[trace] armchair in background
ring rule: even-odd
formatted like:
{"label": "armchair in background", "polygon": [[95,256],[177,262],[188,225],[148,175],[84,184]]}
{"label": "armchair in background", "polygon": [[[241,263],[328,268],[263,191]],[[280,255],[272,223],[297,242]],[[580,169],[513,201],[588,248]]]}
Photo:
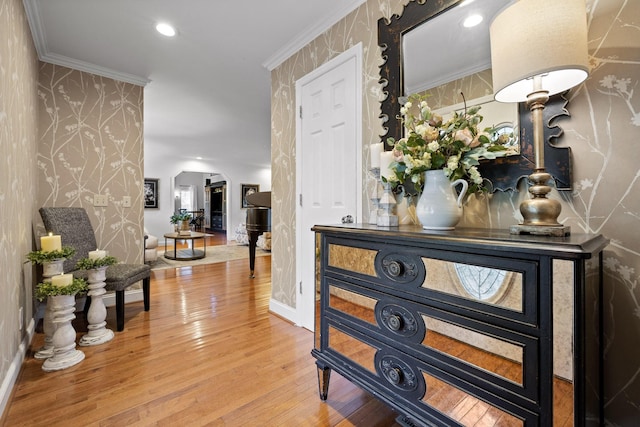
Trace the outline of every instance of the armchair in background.
{"label": "armchair in background", "polygon": [[157,259],[158,238],[155,236],[150,234],[145,226],[144,231],[145,246],[144,257],[144,262],[147,263],[155,262]]}

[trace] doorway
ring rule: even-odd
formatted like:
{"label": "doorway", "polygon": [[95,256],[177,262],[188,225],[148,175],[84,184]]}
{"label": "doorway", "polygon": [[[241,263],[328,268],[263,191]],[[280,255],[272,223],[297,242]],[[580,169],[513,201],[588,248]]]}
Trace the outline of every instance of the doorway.
{"label": "doorway", "polygon": [[184,211],[191,212],[193,217],[201,217],[197,222],[199,231],[203,231],[212,230],[211,217],[211,194],[206,192],[221,187],[220,183],[224,184],[225,194],[223,200],[217,192],[214,198],[221,203],[216,204],[216,231],[219,236],[226,235],[229,225],[228,205],[226,202],[226,188],[227,180],[225,176],[221,174],[213,172],[203,172],[183,171],[174,177],[173,182],[174,212]]}
{"label": "doorway", "polygon": [[362,44],[358,44],[299,80],[296,84],[297,117],[296,124],[296,192],[298,200],[296,210],[296,278],[297,288],[296,309],[299,325],[313,331],[316,294],[315,270],[316,266],[315,234],[310,229],[317,224],[338,224],[343,216],[351,215],[356,221],[362,217],[362,152],[361,148],[362,130]]}

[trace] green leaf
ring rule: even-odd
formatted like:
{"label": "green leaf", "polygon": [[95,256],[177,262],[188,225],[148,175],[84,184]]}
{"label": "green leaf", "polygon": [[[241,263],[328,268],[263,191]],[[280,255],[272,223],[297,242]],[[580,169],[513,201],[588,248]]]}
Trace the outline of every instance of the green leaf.
{"label": "green leaf", "polygon": [[111,256],[107,256],[105,257],[96,259],[84,258],[81,259],[77,262],[76,267],[77,269],[86,270],[94,269],[111,265],[115,264],[119,261],[115,257]]}
{"label": "green leaf", "polygon": [[60,251],[33,251],[27,254],[27,259],[33,263],[37,264],[41,264],[45,262],[48,262],[61,259],[68,259],[72,257],[76,252],[74,248],[67,246],[63,246]]}
{"label": "green leaf", "polygon": [[63,287],[56,286],[49,282],[40,283],[36,286],[35,295],[38,300],[42,301],[50,296],[69,295],[74,295],[86,292],[88,288],[86,281],[79,278],[74,278],[71,284]]}

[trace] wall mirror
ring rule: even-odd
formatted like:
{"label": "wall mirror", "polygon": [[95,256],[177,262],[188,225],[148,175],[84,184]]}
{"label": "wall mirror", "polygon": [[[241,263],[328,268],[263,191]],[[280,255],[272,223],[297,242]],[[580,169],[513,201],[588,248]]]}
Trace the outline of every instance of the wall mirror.
{"label": "wall mirror", "polygon": [[[386,95],[381,104],[381,115],[387,133],[381,136],[386,150],[391,148],[385,143],[388,137],[401,138],[403,130],[398,116],[403,98],[413,93],[426,91],[430,93],[430,106],[447,111],[463,109],[461,91],[467,100],[467,104],[491,102],[493,92],[492,87],[489,35],[489,26],[493,17],[515,0],[438,0],[413,0],[406,5],[401,16],[395,15],[389,20],[383,18],[378,21],[378,41],[381,48],[384,61],[380,68],[380,82]],[[516,129],[518,143],[520,147],[519,154],[493,160],[484,160],[480,168],[482,175],[492,183],[490,189],[502,191],[516,189],[518,181],[531,173],[535,163],[533,151],[532,129],[529,111],[525,104],[502,105],[496,108],[501,111],[498,116],[488,116],[486,112],[495,108],[483,105],[480,113],[485,117],[484,126],[511,125]],[[554,179],[557,190],[571,190],[571,171],[570,148],[556,147],[551,142],[562,134],[562,129],[554,124],[555,119],[569,113],[566,109],[567,100],[561,95],[556,95],[549,100],[544,111],[545,131],[545,167]],[[470,14],[480,14],[484,17],[480,25],[469,29],[462,27],[463,20]]]}

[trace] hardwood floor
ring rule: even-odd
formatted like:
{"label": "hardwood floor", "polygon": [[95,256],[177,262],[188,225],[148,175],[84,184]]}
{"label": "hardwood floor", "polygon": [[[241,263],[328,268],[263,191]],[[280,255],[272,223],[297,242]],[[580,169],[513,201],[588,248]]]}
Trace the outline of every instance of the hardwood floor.
{"label": "hardwood floor", "polygon": [[[86,355],[85,360],[72,368],[48,374],[41,370],[42,362],[33,358],[33,353],[43,344],[43,334],[36,333],[0,425],[9,426],[296,426],[380,427],[397,426],[395,412],[336,373],[332,373],[327,402],[319,400],[315,360],[310,354],[313,344],[313,334],[267,312],[271,290],[271,256],[256,257],[256,279],[248,279],[248,260],[152,271],[151,311],[145,313],[142,302],[126,304],[125,330],[108,343],[93,347],[79,347]],[[470,426],[493,426],[512,425],[481,403],[448,389],[440,393],[431,393],[429,398],[442,400],[444,412]],[[554,426],[571,426],[572,387],[556,380]],[[474,356],[492,359],[486,354],[449,338],[447,344],[451,353],[474,352]],[[83,315],[77,312],[75,324],[79,339],[86,331]],[[107,326],[115,331],[115,310],[107,309]],[[447,387],[430,379],[431,391]],[[350,344],[349,351],[358,352],[357,345]],[[483,365],[490,370],[491,359]]]}
{"label": "hardwood floor", "polygon": [[[87,357],[80,364],[62,371],[46,373],[41,369],[42,362],[33,358],[33,352],[42,345],[43,335],[37,332],[2,420],[4,426],[337,426],[394,426],[396,413],[337,374],[332,375],[328,401],[319,400],[315,364],[310,352],[313,345],[313,334],[267,312],[270,295],[270,256],[256,258],[256,279],[248,279],[248,260],[153,271],[151,310],[145,313],[141,302],[127,304],[125,330],[108,343],[93,347],[80,347]],[[115,331],[115,312],[109,307],[107,318],[108,327]],[[80,318],[75,321],[78,332],[83,328]]]}

